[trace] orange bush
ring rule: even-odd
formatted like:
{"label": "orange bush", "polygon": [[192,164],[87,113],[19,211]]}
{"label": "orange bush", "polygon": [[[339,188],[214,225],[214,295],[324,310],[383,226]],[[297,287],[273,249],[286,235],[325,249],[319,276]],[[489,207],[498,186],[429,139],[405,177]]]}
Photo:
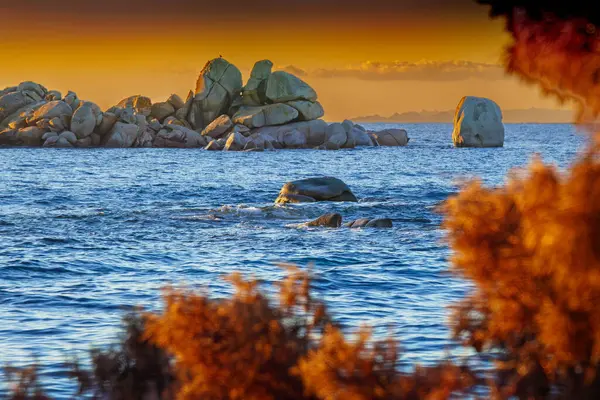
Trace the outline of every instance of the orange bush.
{"label": "orange bush", "polygon": [[597,306],[600,296],[600,164],[593,155],[589,155],[575,164],[567,176],[563,177],[553,168],[534,161],[527,177],[513,176],[505,187],[487,190],[475,182],[447,202],[445,227],[449,230],[450,245],[455,252],[452,262],[454,270],[476,283],[476,290],[457,310],[456,334],[477,349],[500,348],[514,361],[513,367],[520,378],[543,372],[548,382],[556,382],[565,377],[575,381],[592,379],[600,359],[600,310]]}

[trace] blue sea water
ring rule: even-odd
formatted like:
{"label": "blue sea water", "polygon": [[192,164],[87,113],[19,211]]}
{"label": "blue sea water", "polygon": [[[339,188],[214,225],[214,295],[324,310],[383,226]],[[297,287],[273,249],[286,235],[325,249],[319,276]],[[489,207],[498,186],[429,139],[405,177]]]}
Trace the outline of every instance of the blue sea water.
{"label": "blue sea water", "polygon": [[[0,364],[25,365],[35,361],[41,366],[43,383],[56,398],[71,398],[74,388],[64,377],[64,360],[74,355],[84,359],[92,346],[107,346],[116,340],[121,317],[129,307],[142,306],[153,311],[161,308],[160,290],[168,284],[208,291],[215,296],[224,296],[232,290],[220,277],[235,270],[271,283],[284,275],[278,263],[313,264],[315,292],[328,303],[334,314],[347,326],[369,323],[379,336],[392,332],[401,341],[404,363],[429,363],[444,358],[450,350],[457,357],[469,355],[450,340],[446,307],[460,299],[470,288],[470,283],[448,273],[449,251],[434,207],[457,191],[462,180],[479,176],[487,185],[500,185],[509,169],[526,165],[535,151],[545,160],[565,168],[575,159],[585,140],[571,125],[506,125],[506,147],[495,149],[453,149],[450,124],[403,124],[412,139],[406,148],[371,148],[336,151],[293,150],[258,153],[211,152],[181,149],[0,149]],[[323,175],[335,176],[345,181],[359,198],[359,203],[318,203],[275,207],[274,200],[285,181]],[[364,217],[387,217],[393,219],[393,230],[303,229],[288,227],[333,211],[341,213],[346,220]],[[373,124],[368,129],[381,129],[385,126]]]}

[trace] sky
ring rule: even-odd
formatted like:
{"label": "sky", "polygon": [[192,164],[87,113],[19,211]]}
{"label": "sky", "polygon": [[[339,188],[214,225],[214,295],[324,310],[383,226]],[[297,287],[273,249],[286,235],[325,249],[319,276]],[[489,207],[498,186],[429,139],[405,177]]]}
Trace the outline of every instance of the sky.
{"label": "sky", "polygon": [[269,59],[280,69],[295,73],[315,88],[330,120],[376,114],[387,116],[396,112],[454,109],[463,95],[488,96],[504,108],[560,108],[559,104],[542,96],[538,89],[505,75],[501,66],[502,51],[508,40],[501,21],[489,21],[486,7],[467,0],[230,0],[223,2],[198,0],[0,0],[0,12],[3,22],[0,26],[0,89],[30,79],[61,91],[73,90],[83,99],[94,101],[105,109],[132,94],[145,94],[155,101],[163,101],[173,92],[185,97],[207,60],[221,56],[237,66],[246,80],[255,61]]}

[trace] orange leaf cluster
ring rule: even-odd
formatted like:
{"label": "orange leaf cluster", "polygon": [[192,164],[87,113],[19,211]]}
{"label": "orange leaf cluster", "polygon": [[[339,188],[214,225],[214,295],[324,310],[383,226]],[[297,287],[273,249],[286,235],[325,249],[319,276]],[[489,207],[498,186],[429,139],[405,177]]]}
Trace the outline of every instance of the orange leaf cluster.
{"label": "orange leaf cluster", "polygon": [[575,164],[564,178],[553,168],[535,160],[526,177],[513,176],[504,188],[485,189],[478,183],[473,183],[447,202],[445,227],[449,232],[450,245],[455,252],[452,261],[454,270],[476,283],[476,291],[457,310],[456,334],[477,349],[500,348],[516,360],[514,367],[520,378],[539,371],[538,365],[550,381],[562,374],[581,372],[581,376],[597,368],[600,357],[600,265],[600,162],[591,153]]}
{"label": "orange leaf cluster", "polygon": [[243,280],[237,273],[228,278],[236,286],[236,292],[231,298],[215,300],[193,294],[170,291],[166,296],[166,310],[160,315],[147,315],[146,337],[155,344],[173,354],[180,388],[176,399],[317,399],[330,400],[341,399],[356,400],[379,399],[446,399],[452,393],[473,385],[472,376],[466,371],[449,364],[430,369],[418,368],[415,375],[401,374],[397,369],[398,356],[395,341],[373,342],[367,330],[361,331],[354,342],[347,341],[339,328],[332,321],[323,304],[310,297],[310,281],[308,273],[290,267],[289,277],[280,284],[280,305],[274,305],[257,289],[257,282]]}

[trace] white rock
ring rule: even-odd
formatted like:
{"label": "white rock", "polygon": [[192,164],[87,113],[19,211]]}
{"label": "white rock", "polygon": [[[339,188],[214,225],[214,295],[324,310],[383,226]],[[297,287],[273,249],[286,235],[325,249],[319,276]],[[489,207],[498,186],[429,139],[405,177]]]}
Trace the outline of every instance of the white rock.
{"label": "white rock", "polygon": [[266,102],[266,88],[267,82],[272,70],[273,64],[270,60],[263,60],[256,62],[252,70],[251,75],[247,83],[242,90],[242,104],[245,105],[255,106],[264,105]]}
{"label": "white rock", "polygon": [[175,110],[179,110],[185,106],[185,102],[183,101],[181,97],[176,94],[172,94],[168,99],[167,102],[172,105]]}
{"label": "white rock", "polygon": [[152,119],[149,123],[149,127],[156,132],[160,131],[161,128],[162,130],[162,124],[156,119]]}
{"label": "white rock", "polygon": [[303,101],[291,101],[286,103],[294,108],[299,112],[299,121],[306,121],[315,120],[322,117],[324,114],[324,110],[322,106],[319,102]]}
{"label": "white rock", "polygon": [[219,144],[217,140],[211,140],[205,148],[206,150],[213,151],[218,151],[222,150],[222,148]]}
{"label": "white rock", "polygon": [[38,95],[39,99],[38,101],[42,99],[46,96],[46,93],[42,86],[34,82],[28,81],[27,81],[20,83],[17,90],[22,91],[30,91],[34,92]]}
{"label": "white rock", "polygon": [[232,121],[228,115],[221,115],[213,121],[202,131],[202,135],[210,137],[214,139],[217,139],[224,136],[228,132],[232,129],[233,125]]}
{"label": "white rock", "polygon": [[145,116],[149,116],[151,112],[152,102],[150,98],[144,96],[138,95],[134,95],[136,96],[131,96],[120,101],[116,106],[123,109],[131,108],[135,111]]}
{"label": "white rock", "polygon": [[326,139],[325,143],[336,146],[340,148],[346,144],[348,137],[345,129],[343,125],[339,123],[332,123],[327,127],[326,132]]}
{"label": "white rock", "polygon": [[197,84],[194,99],[188,117],[188,121],[194,129],[202,129],[212,122],[215,118],[229,110],[231,103],[239,94],[242,88],[242,77],[239,69],[222,58],[218,58],[212,60],[207,63],[201,72]]}
{"label": "white rock", "polygon": [[45,99],[49,101],[58,100],[62,100],[62,95],[60,91],[55,90],[51,90],[46,94]]}
{"label": "white rock", "polygon": [[307,100],[315,102],[317,99],[317,93],[308,84],[297,77],[284,71],[278,71],[271,73],[268,79],[266,93],[267,98],[276,103],[281,103],[298,100]]}
{"label": "white rock", "polygon": [[296,129],[292,129],[294,130],[283,132],[279,138],[278,136],[278,141],[286,148],[305,148],[307,145],[307,139],[304,133]]}
{"label": "white rock", "polygon": [[224,151],[239,151],[243,150],[248,140],[244,136],[237,132],[232,132],[228,137],[224,147]]}
{"label": "white rock", "polygon": [[42,137],[47,132],[43,129],[36,127],[28,127],[19,130],[16,135],[18,140],[22,143],[27,146],[40,146],[42,143]]}
{"label": "white rock", "polygon": [[456,147],[502,147],[504,143],[505,130],[502,120],[502,113],[499,106],[491,99],[467,96],[462,98],[458,105],[454,119],[453,142]]}
{"label": "white rock", "polygon": [[60,137],[58,138],[63,138],[69,142],[70,144],[75,145],[77,142],[77,138],[75,134],[73,132],[69,131],[65,131],[58,135]]}
{"label": "white rock", "polygon": [[150,115],[160,121],[162,121],[169,116],[175,113],[175,107],[168,102],[160,102],[152,105],[151,109],[151,113]]}
{"label": "white rock", "polygon": [[76,135],[78,139],[82,139],[90,136],[93,132],[96,126],[96,116],[91,106],[87,105],[82,105],[75,111],[72,117],[71,121],[71,125],[70,130]]}
{"label": "white rock", "polygon": [[56,101],[51,101],[43,105],[35,111],[31,118],[27,122],[31,125],[42,119],[46,119],[50,120],[56,117],[71,117],[73,113],[72,107],[63,101],[55,100]]}
{"label": "white rock", "polygon": [[244,125],[249,128],[258,128],[265,126],[281,125],[295,120],[298,116],[298,111],[289,105],[280,103],[257,107],[243,107],[234,115],[232,119],[234,123]]}
{"label": "white rock", "polygon": [[60,132],[65,131],[66,127],[63,122],[63,119],[59,117],[53,117],[49,122],[49,126],[51,131],[56,132]]}
{"label": "white rock", "polygon": [[354,144],[352,147],[357,146],[373,146],[374,144],[370,136],[365,132],[356,127],[353,127],[348,134],[348,138],[347,142],[350,141]]}
{"label": "white rock", "polygon": [[63,137],[57,137],[57,139],[53,147],[62,148],[69,148],[73,147],[73,144]]}
{"label": "white rock", "polygon": [[30,104],[34,103],[34,101],[23,93],[24,92],[18,92],[14,92],[8,93],[0,97],[0,121],[2,121],[6,118],[20,109]]}
{"label": "white rock", "polygon": [[119,116],[119,121],[124,123],[127,124],[135,124],[137,121],[136,112],[134,108],[130,107],[125,107],[127,108],[122,109]]}
{"label": "white rock", "polygon": [[58,137],[58,134],[55,132],[49,131],[51,132],[46,132],[42,137],[41,139],[44,141],[45,141],[49,138],[54,136]]}
{"label": "white rock", "polygon": [[59,138],[58,135],[54,135],[56,136],[51,136],[45,139],[43,145],[43,147],[54,147],[54,145],[58,142]]}
{"label": "white rock", "polygon": [[113,113],[109,112],[105,112],[102,119],[101,124],[95,129],[95,133],[96,133],[101,136],[103,136],[109,132],[113,127],[119,118]]}
{"label": "white rock", "polygon": [[122,148],[128,148],[132,146],[138,137],[141,132],[138,126],[134,124],[128,124],[120,122],[116,122],[111,130],[107,135],[105,147]]}
{"label": "white rock", "polygon": [[376,138],[379,145],[382,146],[405,146],[408,144],[409,140],[406,130],[402,129],[388,129],[383,131],[373,132],[373,134]]}
{"label": "white rock", "polygon": [[354,124],[352,121],[348,120],[344,120],[342,123],[342,125],[346,131],[346,133],[350,133],[350,131],[354,128]]}

